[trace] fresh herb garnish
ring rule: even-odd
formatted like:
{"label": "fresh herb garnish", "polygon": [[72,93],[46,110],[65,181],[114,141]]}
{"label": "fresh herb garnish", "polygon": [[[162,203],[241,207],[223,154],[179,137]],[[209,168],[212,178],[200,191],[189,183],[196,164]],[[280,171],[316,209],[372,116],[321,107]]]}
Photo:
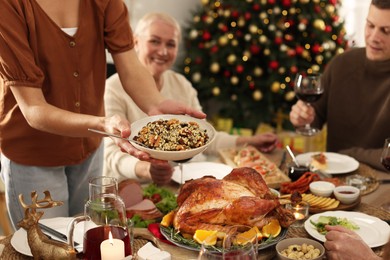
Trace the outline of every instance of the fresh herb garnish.
{"label": "fresh herb garnish", "polygon": [[326,225],[329,225],[334,226],[339,225],[351,230],[358,230],[360,227],[351,221],[346,218],[342,218],[331,216],[320,216],[317,223],[311,220],[310,221],[311,224],[315,226],[315,227],[319,233],[324,235],[328,232],[325,228]]}

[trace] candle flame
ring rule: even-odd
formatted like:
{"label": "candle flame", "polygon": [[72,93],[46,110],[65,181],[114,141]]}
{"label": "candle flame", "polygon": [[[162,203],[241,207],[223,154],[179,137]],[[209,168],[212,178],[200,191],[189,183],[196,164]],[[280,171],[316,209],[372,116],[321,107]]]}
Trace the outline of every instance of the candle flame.
{"label": "candle flame", "polygon": [[114,243],[113,238],[111,231],[109,231],[109,243],[113,246]]}

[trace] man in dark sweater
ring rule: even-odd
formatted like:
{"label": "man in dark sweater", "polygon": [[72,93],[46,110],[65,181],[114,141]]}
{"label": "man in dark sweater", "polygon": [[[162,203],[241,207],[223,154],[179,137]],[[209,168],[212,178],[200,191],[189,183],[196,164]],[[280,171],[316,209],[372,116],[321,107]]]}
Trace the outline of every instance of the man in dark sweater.
{"label": "man in dark sweater", "polygon": [[328,64],[321,81],[325,89],[323,96],[310,107],[300,100],[293,106],[290,115],[290,120],[294,126],[300,126],[310,123],[314,126],[321,128],[327,123],[327,151],[345,154],[353,157],[359,161],[380,170],[385,170],[380,163],[380,157],[385,138],[390,137],[390,0],[372,0],[367,18],[365,30],[365,37],[366,47],[351,49],[336,57]]}
{"label": "man in dark sweater", "polygon": [[[333,59],[326,69],[321,81],[325,88],[324,96],[311,107],[307,106],[300,100],[294,105],[290,114],[290,120],[296,127],[310,123],[321,128],[326,122],[328,126],[327,150],[346,154],[354,157],[359,161],[379,169],[384,170],[380,163],[380,155],[385,138],[390,136],[390,4],[390,0],[372,0],[369,10],[365,30],[366,47],[349,50]],[[341,260],[345,259],[364,260],[390,259],[390,240],[384,247],[384,255],[380,257],[354,232],[339,226],[326,226],[328,231],[324,245],[326,250],[328,260]]]}

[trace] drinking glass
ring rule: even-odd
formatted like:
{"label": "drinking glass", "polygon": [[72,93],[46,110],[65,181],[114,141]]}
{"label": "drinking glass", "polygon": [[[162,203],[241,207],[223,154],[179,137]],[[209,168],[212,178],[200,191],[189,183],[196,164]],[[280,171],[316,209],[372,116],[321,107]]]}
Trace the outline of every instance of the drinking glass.
{"label": "drinking glass", "polygon": [[387,171],[390,171],[390,138],[386,138],[384,144],[384,145],[381,156],[381,162],[383,166],[384,166]]}
{"label": "drinking glass", "polygon": [[[386,138],[384,142],[384,146],[381,154],[381,158],[380,159],[382,164],[387,171],[390,172],[390,138]],[[390,212],[390,202],[389,202],[381,204],[383,205],[380,206],[387,211]]]}
{"label": "drinking glass", "polygon": [[198,260],[257,260],[257,233],[249,236],[247,233],[244,237],[242,234],[250,229],[250,227],[239,225],[241,226],[233,226],[227,233],[222,241],[221,249],[215,246],[209,246],[207,242],[209,241],[207,237],[204,244],[203,242],[200,250]]}
{"label": "drinking glass", "polygon": [[[321,74],[317,74],[297,73],[294,83],[294,91],[298,99],[303,100],[309,107],[313,103],[317,101],[322,95],[324,90],[322,85],[320,81],[321,81]],[[302,135],[311,136],[317,134],[320,130],[311,126],[309,123],[304,126],[296,128],[296,132]]]}

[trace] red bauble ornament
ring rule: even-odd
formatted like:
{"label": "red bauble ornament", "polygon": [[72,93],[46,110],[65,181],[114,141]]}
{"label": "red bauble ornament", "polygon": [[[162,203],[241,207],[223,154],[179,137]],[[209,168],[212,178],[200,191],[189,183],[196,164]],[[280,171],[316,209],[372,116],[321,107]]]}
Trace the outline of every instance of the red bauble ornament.
{"label": "red bauble ornament", "polygon": [[295,38],[290,34],[285,34],[284,37],[286,41],[291,41]]}
{"label": "red bauble ornament", "polygon": [[330,25],[326,25],[325,29],[325,33],[326,32],[328,33],[332,31],[332,27]]}
{"label": "red bauble ornament", "polygon": [[231,12],[231,16],[234,18],[238,18],[239,16],[239,12],[236,10],[235,10]]}
{"label": "red bauble ornament", "polygon": [[316,13],[320,13],[321,11],[321,7],[318,5],[317,4],[314,8],[314,10]]}
{"label": "red bauble ornament", "polygon": [[270,61],[269,63],[269,67],[274,70],[276,70],[279,66],[279,62],[277,61]]}
{"label": "red bauble ornament", "polygon": [[322,47],[318,44],[314,44],[311,49],[313,53],[318,54],[320,52],[321,48]]}
{"label": "red bauble ornament", "polygon": [[224,75],[227,79],[228,78],[231,76],[231,72],[227,70],[224,71]]}
{"label": "red bauble ornament", "polygon": [[216,45],[212,46],[212,48],[210,50],[211,53],[216,53],[219,49],[217,45]]}
{"label": "red bauble ornament", "polygon": [[205,31],[202,36],[202,39],[206,41],[209,41],[211,38],[211,34],[207,31]]}
{"label": "red bauble ornament", "polygon": [[245,12],[244,17],[246,21],[247,19],[247,21],[251,19],[251,15],[252,16],[250,12]]}
{"label": "red bauble ornament", "polygon": [[294,57],[296,55],[296,51],[293,49],[288,49],[287,51],[287,55],[290,57]]}
{"label": "red bauble ornament", "polygon": [[296,74],[298,72],[298,68],[296,66],[292,66],[290,69],[290,70],[292,74]]}
{"label": "red bauble ornament", "polygon": [[255,88],[255,84],[252,80],[250,83],[249,81],[249,87],[250,89],[254,89]]}
{"label": "red bauble ornament", "polygon": [[276,37],[274,41],[276,43],[274,44],[280,45],[283,41],[284,40],[280,37]]}
{"label": "red bauble ornament", "polygon": [[237,65],[236,68],[237,73],[241,74],[244,70],[244,66],[240,65]]}
{"label": "red bauble ornament", "polygon": [[202,42],[201,41],[198,45],[199,50],[200,49],[204,49],[204,43]]}
{"label": "red bauble ornament", "polygon": [[255,3],[252,8],[254,11],[259,11],[260,9],[260,5],[257,3]]}
{"label": "red bauble ornament", "polygon": [[220,29],[221,29],[222,32],[227,32],[228,31],[228,27],[226,25],[222,25]]}
{"label": "red bauble ornament", "polygon": [[268,0],[268,4],[272,4],[271,5],[275,4],[275,0]]}
{"label": "red bauble ornament", "polygon": [[201,64],[202,62],[202,58],[200,57],[196,57],[195,62],[195,64]]}
{"label": "red bauble ornament", "polygon": [[333,5],[336,5],[337,4],[337,0],[329,0],[329,3]]}
{"label": "red bauble ornament", "polygon": [[304,49],[302,46],[297,46],[295,49],[297,55],[301,55],[303,53]]}
{"label": "red bauble ornament", "polygon": [[255,55],[260,53],[260,47],[257,45],[253,44],[250,46],[250,50],[251,54]]}
{"label": "red bauble ornament", "polygon": [[291,0],[282,0],[282,5],[285,7],[290,7],[291,5]]}

